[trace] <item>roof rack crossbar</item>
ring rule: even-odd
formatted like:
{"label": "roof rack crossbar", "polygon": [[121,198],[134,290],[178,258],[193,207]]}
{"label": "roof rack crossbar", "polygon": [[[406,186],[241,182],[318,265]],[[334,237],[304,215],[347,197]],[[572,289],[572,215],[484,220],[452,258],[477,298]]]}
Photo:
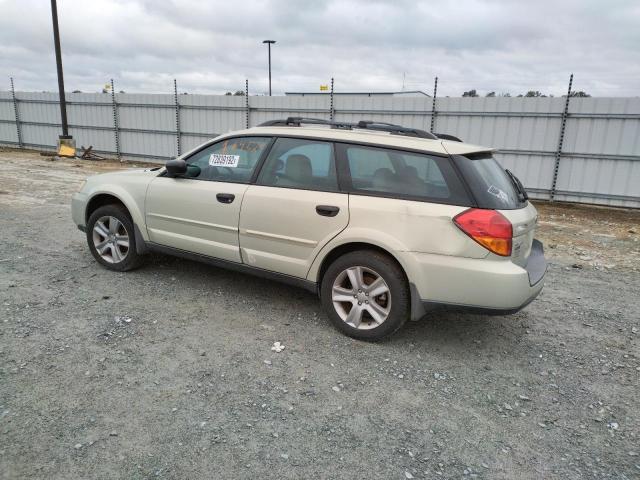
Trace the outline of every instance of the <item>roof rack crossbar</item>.
{"label": "roof rack crossbar", "polygon": [[273,120],[264,122],[258,126],[290,126],[299,127],[303,124],[318,125],[326,125],[338,129],[346,129],[350,130],[355,128],[360,129],[388,132],[392,134],[404,135],[430,139],[439,139],[436,135],[423,130],[405,127],[399,125],[383,122],[367,120],[362,120],[357,123],[339,122],[324,119],[300,117],[289,117],[285,119]]}

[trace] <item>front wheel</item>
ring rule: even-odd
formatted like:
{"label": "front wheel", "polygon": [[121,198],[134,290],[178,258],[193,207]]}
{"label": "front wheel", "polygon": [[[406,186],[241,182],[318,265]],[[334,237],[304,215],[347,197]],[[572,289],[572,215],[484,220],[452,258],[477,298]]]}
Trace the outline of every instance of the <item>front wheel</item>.
{"label": "front wheel", "polygon": [[377,251],[365,250],[348,253],[340,257],[331,264],[323,277],[321,287],[321,300],[324,308],[333,324],[346,335],[357,339],[373,341],[381,339],[395,332],[405,323],[409,316],[410,300],[408,285],[403,271],[394,259]]}
{"label": "front wheel", "polygon": [[88,219],[86,232],[88,245],[92,254],[99,263],[109,269],[117,271],[127,271],[138,267],[142,262],[142,258],[136,251],[136,247],[133,223],[127,211],[119,205],[106,205],[95,210]]}

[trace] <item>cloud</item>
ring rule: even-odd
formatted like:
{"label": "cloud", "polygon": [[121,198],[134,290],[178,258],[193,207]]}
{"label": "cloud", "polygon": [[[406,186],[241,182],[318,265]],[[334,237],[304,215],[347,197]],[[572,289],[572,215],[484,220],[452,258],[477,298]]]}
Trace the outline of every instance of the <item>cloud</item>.
{"label": "cloud", "polygon": [[[465,90],[523,93],[531,89],[558,95],[565,93],[569,73],[575,72],[575,88],[600,96],[637,96],[640,74],[640,4],[635,0],[508,1],[504,0],[413,1],[353,0],[305,1],[275,0],[236,1],[106,0],[58,0],[66,85],[68,90],[97,91],[112,77],[118,90],[137,92],[171,92],[173,78],[177,78],[180,91],[215,93],[241,89],[248,77],[251,91],[260,94],[267,90],[266,47],[260,42],[267,37],[278,41],[272,48],[274,92],[315,90],[334,76],[337,91],[400,90],[404,76],[406,88],[431,91],[434,76],[438,76],[440,95],[458,96]],[[56,90],[56,79],[49,3],[38,0],[0,0],[0,76],[13,76],[19,90]]]}

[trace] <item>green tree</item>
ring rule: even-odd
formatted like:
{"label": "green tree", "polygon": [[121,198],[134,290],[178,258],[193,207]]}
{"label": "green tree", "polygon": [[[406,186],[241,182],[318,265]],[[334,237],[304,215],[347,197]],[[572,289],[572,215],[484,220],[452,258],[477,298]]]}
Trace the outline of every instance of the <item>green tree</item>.
{"label": "green tree", "polygon": [[462,97],[478,97],[478,95],[475,89],[471,89],[473,90],[465,91],[462,95]]}
{"label": "green tree", "polygon": [[496,95],[497,94],[493,91],[488,93],[487,92],[486,97],[495,97]]}
{"label": "green tree", "polygon": [[591,95],[583,91],[573,91],[572,93],[571,91],[570,97],[591,97]]}

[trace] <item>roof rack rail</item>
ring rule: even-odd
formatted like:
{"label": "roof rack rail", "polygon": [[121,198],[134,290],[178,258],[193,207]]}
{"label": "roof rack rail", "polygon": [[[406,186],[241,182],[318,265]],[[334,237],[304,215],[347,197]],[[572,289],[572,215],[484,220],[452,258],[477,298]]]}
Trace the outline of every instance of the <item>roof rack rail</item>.
{"label": "roof rack rail", "polygon": [[418,137],[418,138],[437,139],[437,136],[423,130],[415,129],[389,123],[363,120],[357,123],[339,122],[322,119],[301,117],[289,117],[283,121],[282,119],[266,121],[257,126],[288,126],[299,127],[305,124],[327,125],[333,128],[350,130],[355,128],[362,129],[387,132],[394,134]]}
{"label": "roof rack rail", "polygon": [[440,139],[453,141],[457,142],[461,142],[463,141],[459,138],[453,135],[448,134],[434,133],[435,137],[436,136]]}
{"label": "roof rack rail", "polygon": [[396,134],[419,137],[419,138],[436,139],[439,137],[429,132],[423,130],[405,127],[399,125],[383,122],[361,120],[356,125],[357,128],[381,131],[385,131]]}
{"label": "roof rack rail", "polygon": [[352,124],[341,122],[337,122],[323,119],[303,117],[289,117],[285,119],[270,120],[262,123],[257,126],[292,126],[299,127],[303,124],[308,124],[327,125],[333,128],[337,128],[352,129]]}

